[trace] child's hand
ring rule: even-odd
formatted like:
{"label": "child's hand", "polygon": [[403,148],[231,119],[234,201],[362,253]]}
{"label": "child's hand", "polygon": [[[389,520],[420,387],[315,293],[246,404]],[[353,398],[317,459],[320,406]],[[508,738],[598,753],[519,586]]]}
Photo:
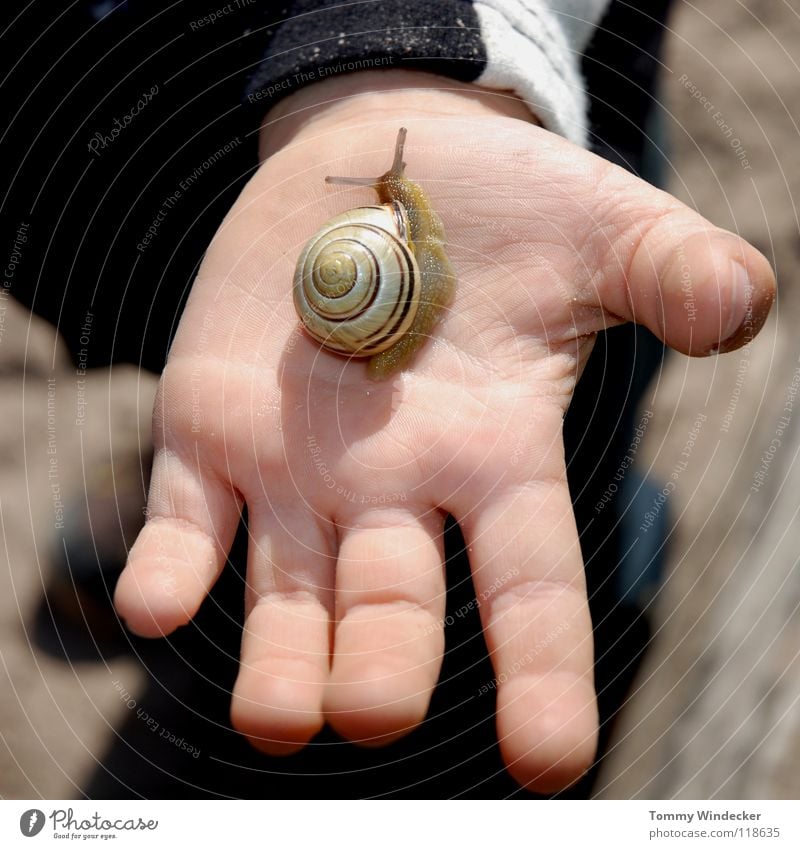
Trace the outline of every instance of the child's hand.
{"label": "child's hand", "polygon": [[[445,92],[395,90],[319,108],[308,123],[280,124],[277,134],[292,140],[264,163],[223,223],[200,269],[161,383],[155,418],[156,454],[147,521],[117,587],[116,604],[132,630],[150,637],[168,633],[192,618],[223,566],[246,501],[250,528],[246,625],[232,711],[234,725],[266,752],[289,752],[303,745],[328,721],[346,737],[372,744],[388,742],[423,722],[442,659],[445,598],[441,535],[445,513],[455,515],[465,534],[488,645],[498,678],[498,737],[508,768],[519,781],[539,791],[556,791],[579,777],[593,759],[597,729],[591,629],[582,564],[564,466],[561,421],[597,330],[635,319],[679,351],[695,354],[738,347],[760,330],[776,290],[771,268],[760,253],[657,190],[541,128],[497,114],[485,98]],[[327,353],[300,331],[291,296],[293,268],[304,243],[327,218],[347,208],[375,202],[370,190],[326,186],[326,174],[377,175],[387,169],[399,126],[408,126],[407,175],[421,183],[444,222],[459,286],[454,304],[409,368],[385,383],[368,382],[364,364]]]}

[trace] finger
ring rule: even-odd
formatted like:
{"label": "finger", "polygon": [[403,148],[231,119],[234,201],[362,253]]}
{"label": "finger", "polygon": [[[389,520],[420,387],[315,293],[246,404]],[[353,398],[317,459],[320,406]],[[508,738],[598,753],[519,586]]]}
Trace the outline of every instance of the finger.
{"label": "finger", "polygon": [[598,718],[593,683],[593,641],[582,562],[569,492],[560,460],[561,474],[543,475],[540,479],[491,493],[483,503],[463,504],[459,520],[469,549],[474,585],[496,678],[484,690],[497,687],[497,729],[501,752],[511,774],[522,784],[538,792],[555,792],[575,781],[589,767],[595,754]]}
{"label": "finger", "polygon": [[328,722],[345,737],[369,745],[383,745],[412,730],[425,718],[440,669],[444,644],[443,625],[445,598],[442,539],[443,517],[438,511],[426,514],[384,510],[363,516],[343,534],[336,570],[336,624],[332,672],[325,696],[325,709]]}
{"label": "finger", "polygon": [[115,592],[115,607],[130,629],[141,636],[154,637],[166,635],[188,622],[195,614],[224,567],[240,518],[237,496],[232,486],[218,478],[198,456],[190,460],[169,449],[161,449],[155,456],[148,499],[147,520],[129,554],[127,565],[121,574]]}
{"label": "finger", "polygon": [[776,294],[775,277],[767,259],[744,239],[718,228],[668,194],[655,189],[619,168],[610,169],[601,194],[614,202],[604,204],[596,230],[603,235],[596,245],[601,271],[595,294],[601,307],[622,318],[644,324],[668,345],[687,354],[702,355],[733,350],[753,339],[764,323]]}
{"label": "finger", "polygon": [[331,612],[333,600],[333,547],[310,516],[298,516],[295,521],[281,523],[264,509],[251,507],[251,536],[248,553],[248,584],[239,673],[234,689],[231,711],[233,725],[259,749],[270,754],[288,754],[305,745],[321,728],[324,722],[322,705],[324,688],[329,674]]}

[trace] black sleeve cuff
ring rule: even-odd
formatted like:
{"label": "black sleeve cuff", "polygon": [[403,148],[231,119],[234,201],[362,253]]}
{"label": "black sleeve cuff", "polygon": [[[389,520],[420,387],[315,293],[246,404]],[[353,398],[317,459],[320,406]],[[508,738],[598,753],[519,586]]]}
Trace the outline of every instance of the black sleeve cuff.
{"label": "black sleeve cuff", "polygon": [[245,94],[245,105],[255,107],[262,114],[284,97],[313,82],[360,70],[399,68],[427,71],[465,82],[475,81],[486,68],[486,56],[477,15],[472,3],[467,0],[416,0],[407,3],[369,2],[344,5],[338,0],[294,0],[291,17],[264,22],[268,44],[264,60],[249,80]]}

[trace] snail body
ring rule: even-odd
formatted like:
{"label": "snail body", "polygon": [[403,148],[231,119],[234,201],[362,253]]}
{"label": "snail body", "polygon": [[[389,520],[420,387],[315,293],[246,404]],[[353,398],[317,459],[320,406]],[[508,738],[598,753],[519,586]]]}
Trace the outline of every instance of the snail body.
{"label": "snail body", "polygon": [[306,245],[298,261],[294,281],[294,303],[299,316],[310,335],[331,351],[355,357],[370,357],[367,370],[372,379],[382,379],[408,364],[430,333],[454,295],[455,275],[443,247],[445,235],[442,223],[419,185],[405,177],[402,158],[406,129],[399,130],[392,167],[378,178],[327,177],[326,182],[373,187],[381,205],[355,208],[327,221]]}

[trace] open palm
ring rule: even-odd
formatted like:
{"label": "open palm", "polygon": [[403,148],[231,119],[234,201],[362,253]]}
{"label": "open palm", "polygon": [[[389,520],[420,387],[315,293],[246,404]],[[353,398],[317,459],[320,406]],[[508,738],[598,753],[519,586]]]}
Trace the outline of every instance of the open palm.
{"label": "open palm", "polygon": [[[245,629],[232,711],[234,725],[266,752],[289,752],[303,745],[328,721],[345,736],[371,745],[389,742],[423,721],[442,660],[445,594],[441,532],[447,512],[459,520],[466,540],[487,643],[498,681],[498,735],[504,758],[517,779],[539,790],[558,789],[578,777],[593,758],[597,728],[591,631],[580,552],[567,484],[561,432],[562,419],[597,330],[631,319],[645,324],[673,347],[698,355],[735,335],[729,346],[741,345],[762,324],[775,290],[770,268],[759,252],[637,179],[541,129],[510,119],[431,118],[406,112],[364,125],[345,118],[310,124],[257,172],[215,236],[193,288],[161,385],[155,420],[156,455],[147,518],[117,589],[117,606],[133,631],[156,637],[191,619],[222,568],[246,501],[250,529]],[[301,331],[290,297],[294,264],[303,244],[327,217],[375,199],[369,189],[326,186],[326,174],[378,174],[386,169],[399,123],[408,126],[407,175],[422,184],[446,225],[448,252],[459,279],[455,301],[410,367],[384,382],[368,381],[364,363],[324,351]]]}

